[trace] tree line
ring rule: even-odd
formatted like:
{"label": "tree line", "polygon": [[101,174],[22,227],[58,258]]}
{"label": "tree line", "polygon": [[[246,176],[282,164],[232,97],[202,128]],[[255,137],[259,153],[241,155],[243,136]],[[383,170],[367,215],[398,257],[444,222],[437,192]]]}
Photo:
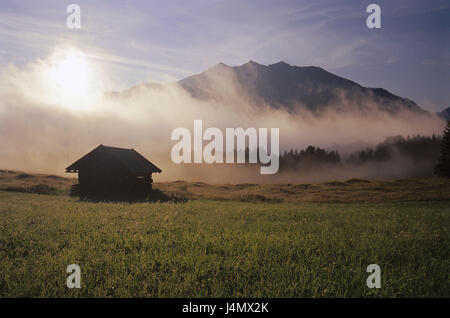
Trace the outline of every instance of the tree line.
{"label": "tree line", "polygon": [[379,162],[388,161],[397,156],[408,157],[415,161],[428,160],[437,162],[443,138],[439,136],[434,135],[430,137],[417,135],[412,137],[394,136],[388,137],[382,142],[372,147],[368,147],[364,149],[350,153],[347,157],[342,157],[337,150],[328,150],[313,146],[309,146],[304,149],[292,149],[283,153],[280,157],[280,170],[287,170],[291,169],[296,170],[304,168],[305,169],[315,166],[324,166],[350,164],[356,165],[371,162]]}

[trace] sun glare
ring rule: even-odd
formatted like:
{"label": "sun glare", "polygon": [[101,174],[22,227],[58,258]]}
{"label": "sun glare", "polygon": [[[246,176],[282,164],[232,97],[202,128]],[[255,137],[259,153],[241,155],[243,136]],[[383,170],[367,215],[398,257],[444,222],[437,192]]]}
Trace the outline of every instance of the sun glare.
{"label": "sun glare", "polygon": [[51,77],[58,91],[60,97],[61,97],[65,100],[72,98],[77,98],[86,97],[89,92],[91,77],[91,72],[89,64],[86,59],[85,55],[81,52],[73,50],[68,50],[63,52],[54,58],[54,62],[51,68]]}

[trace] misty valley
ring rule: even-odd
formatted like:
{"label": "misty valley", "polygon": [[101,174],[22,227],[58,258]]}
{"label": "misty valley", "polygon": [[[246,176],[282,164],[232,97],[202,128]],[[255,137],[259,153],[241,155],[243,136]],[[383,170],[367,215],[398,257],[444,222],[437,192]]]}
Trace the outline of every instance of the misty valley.
{"label": "misty valley", "polygon": [[[48,89],[44,81],[30,83],[28,93],[24,95],[17,79],[38,78],[46,68],[45,62],[23,69],[11,69],[1,75],[4,84],[0,89],[0,95],[15,98],[3,98],[1,136],[3,154],[0,158],[0,166],[7,169],[64,175],[65,164],[98,144],[133,147],[159,164],[164,172],[156,177],[155,181],[187,180],[218,183],[223,182],[318,182],[332,179],[343,180],[354,177],[394,179],[432,175],[432,161],[436,160],[439,138],[445,125],[445,114],[435,114],[423,109],[411,100],[397,96],[381,88],[368,88],[317,67],[300,67],[281,62],[266,66],[253,61],[234,67],[221,63],[199,74],[190,76],[177,82],[162,84],[145,83],[123,91],[113,92],[87,99],[77,99],[68,104],[67,108],[56,107],[52,94],[40,94]],[[85,69],[87,63],[81,55],[71,54],[71,63],[63,65]],[[244,127],[243,131],[233,130],[241,136],[236,139],[227,137],[229,127]],[[33,106],[34,116],[42,125],[30,125],[26,117]],[[193,128],[199,118],[209,127],[205,130]],[[402,136],[405,140],[390,138],[390,136]],[[190,130],[179,127],[193,127],[192,136]],[[196,164],[177,164],[181,162],[191,162]],[[428,150],[418,151],[423,146]],[[268,175],[260,175],[265,170]],[[71,147],[66,146],[70,139]]]}

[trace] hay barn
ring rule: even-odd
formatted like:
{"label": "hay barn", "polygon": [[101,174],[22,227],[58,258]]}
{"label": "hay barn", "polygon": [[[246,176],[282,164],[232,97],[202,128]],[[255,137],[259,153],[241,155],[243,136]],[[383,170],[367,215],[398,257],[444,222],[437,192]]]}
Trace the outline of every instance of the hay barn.
{"label": "hay barn", "polygon": [[76,185],[74,192],[79,195],[81,199],[87,198],[98,199],[143,200],[147,198],[151,195],[152,185],[153,181],[152,174],[162,172],[159,168],[133,149],[126,149],[101,145],[90,152],[66,168],[66,173],[78,173],[78,185]]}

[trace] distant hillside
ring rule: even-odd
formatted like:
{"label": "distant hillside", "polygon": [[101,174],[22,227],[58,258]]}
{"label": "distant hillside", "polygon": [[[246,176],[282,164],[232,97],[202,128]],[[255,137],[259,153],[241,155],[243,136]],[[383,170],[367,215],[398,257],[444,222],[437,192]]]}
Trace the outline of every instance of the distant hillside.
{"label": "distant hillside", "polygon": [[[250,61],[245,64],[233,67],[220,63],[202,73],[190,76],[177,82],[180,86],[190,93],[192,97],[202,100],[211,100],[236,103],[234,93],[257,105],[267,105],[275,109],[283,108],[292,113],[304,108],[317,114],[329,109],[340,111],[357,111],[361,112],[380,111],[395,114],[405,110],[420,114],[431,114],[417,105],[414,101],[393,94],[382,88],[372,88],[364,87],[355,82],[338,76],[316,66],[308,66],[304,67],[292,66],[284,62],[280,62],[266,66]],[[149,83],[144,83],[121,92],[117,92],[106,94],[111,97],[127,97],[144,90],[152,90],[162,88],[165,84]]]}
{"label": "distant hillside", "polygon": [[319,67],[312,66],[304,67],[292,66],[284,62],[280,62],[266,66],[251,61],[241,66],[231,67],[221,63],[200,74],[191,76],[179,81],[180,85],[191,93],[193,97],[201,99],[216,99],[224,98],[220,81],[224,78],[230,77],[236,81],[239,88],[244,94],[257,103],[265,103],[274,108],[285,108],[290,111],[294,111],[299,107],[303,106],[314,112],[319,112],[329,107],[341,110],[380,110],[394,114],[404,110],[421,113],[426,113],[415,102],[395,95],[382,88],[366,88],[353,81],[337,76]]}
{"label": "distant hillside", "polygon": [[450,120],[450,107],[447,108],[437,114],[440,116],[440,117],[446,120]]}

